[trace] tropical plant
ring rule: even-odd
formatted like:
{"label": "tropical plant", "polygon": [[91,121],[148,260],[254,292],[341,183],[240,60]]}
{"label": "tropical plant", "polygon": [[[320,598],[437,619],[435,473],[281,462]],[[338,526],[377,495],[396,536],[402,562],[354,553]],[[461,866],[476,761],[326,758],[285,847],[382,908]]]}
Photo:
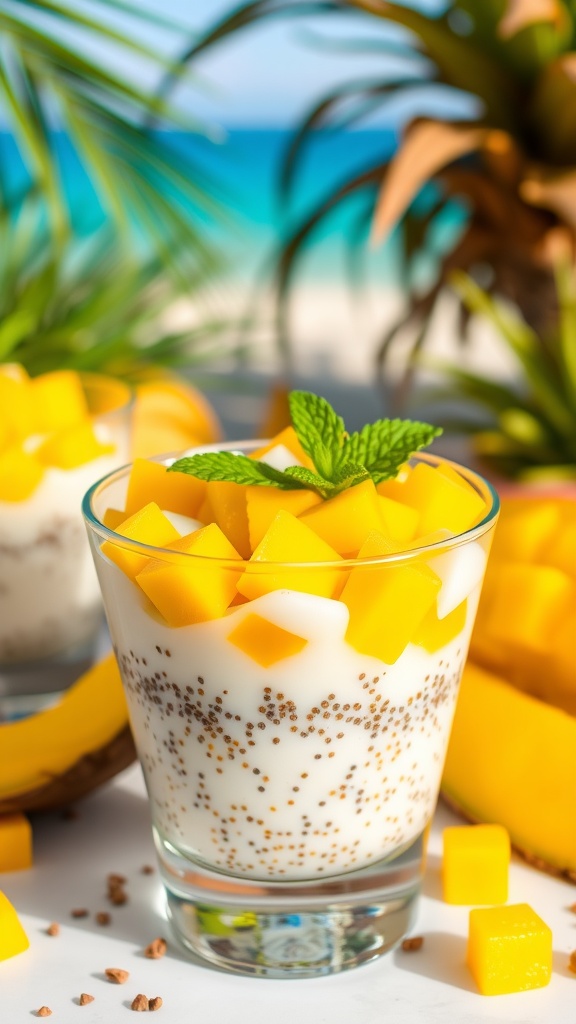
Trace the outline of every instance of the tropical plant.
{"label": "tropical plant", "polygon": [[[366,221],[375,239],[384,239],[396,225],[401,239],[408,273],[407,309],[383,339],[379,355],[382,365],[406,326],[413,330],[412,355],[424,346],[429,320],[437,299],[455,268],[473,273],[482,266],[489,293],[516,302],[529,324],[543,336],[555,322],[557,311],[553,281],[553,264],[559,236],[564,248],[576,250],[576,10],[569,0],[447,0],[433,13],[385,0],[256,0],[236,8],[182,56],[185,61],[234,32],[267,18],[292,15],[355,16],[381,30],[382,73],[370,80],[344,82],[319,99],[302,122],[286,158],[282,180],[285,199],[293,193],[304,148],[318,128],[357,126],[396,97],[429,103],[449,90],[474,98],[476,110],[467,118],[417,117],[407,125],[397,151],[390,159],[383,144],[382,156],[328,190],[286,241],[279,262],[279,292],[285,298],[299,255],[321,223],[352,196],[367,197]],[[431,233],[453,200],[463,200],[469,213],[459,236],[441,259],[433,286],[421,293],[410,274]],[[377,49],[378,43],[349,32],[344,47],[355,54]],[[397,64],[386,65],[391,54],[410,58],[407,72],[398,75]],[[427,202],[413,202],[425,185],[436,186]],[[468,314],[465,303],[461,310],[464,327]],[[407,30],[400,40],[398,28]]]}
{"label": "tropical plant", "polygon": [[[161,256],[152,251],[129,259],[113,227],[104,225],[83,238],[71,236],[63,249],[56,243],[43,218],[43,204],[29,196],[18,217],[0,220],[0,362],[13,361],[24,365],[32,375],[63,367],[86,371],[99,371],[130,378],[136,377],[144,364],[175,368],[190,367],[214,353],[216,338],[222,339],[226,325],[205,313],[197,317],[198,325],[175,330],[170,324],[170,307],[185,291],[178,276],[166,273]],[[203,277],[199,270],[196,279],[190,271],[186,284],[185,294],[193,294]]]}
{"label": "tropical plant", "polygon": [[[468,311],[487,320],[516,362],[517,372],[510,381],[493,379],[454,365],[439,364],[445,384],[431,394],[444,410],[456,394],[465,399],[468,415],[452,419],[443,414],[444,425],[473,434],[473,446],[481,461],[499,476],[534,482],[576,480],[576,278],[572,267],[565,262],[559,265],[557,272],[557,290],[559,313],[556,329],[540,337],[514,308],[480,288],[465,272],[455,272],[452,281]],[[420,401],[426,398],[421,392]]]}
{"label": "tropical plant", "polygon": [[[44,201],[46,222],[54,241],[64,247],[70,234],[72,213],[64,185],[66,149],[70,144],[85,170],[106,217],[113,221],[122,241],[150,247],[169,265],[186,253],[185,273],[211,267],[211,259],[198,213],[214,206],[200,169],[172,144],[169,133],[152,129],[184,128],[199,131],[199,124],[177,112],[172,104],[154,94],[157,81],[166,70],[180,79],[183,68],[163,57],[159,49],[141,41],[142,27],[175,33],[179,27],[159,12],[133,4],[128,0],[96,0],[87,8],[57,0],[15,0],[0,4],[0,110],[15,143],[24,173],[14,176],[14,159],[0,161],[0,211],[18,212],[22,198],[32,192]],[[137,65],[138,81],[127,69]],[[120,14],[124,28],[113,27]],[[4,156],[11,139],[3,138]]]}

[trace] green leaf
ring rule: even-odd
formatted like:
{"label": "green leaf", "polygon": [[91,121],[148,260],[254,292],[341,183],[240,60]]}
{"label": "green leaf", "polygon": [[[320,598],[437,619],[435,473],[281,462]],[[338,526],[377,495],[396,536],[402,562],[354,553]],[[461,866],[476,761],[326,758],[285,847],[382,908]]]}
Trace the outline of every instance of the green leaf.
{"label": "green leaf", "polygon": [[344,420],[335,411],[327,400],[310,392],[300,391],[292,391],[289,396],[289,405],[292,422],[299,440],[304,450],[312,460],[318,472],[324,479],[331,480],[334,471],[338,464],[339,456],[345,440]]}
{"label": "green leaf", "polygon": [[339,493],[344,490],[356,485],[370,478],[370,474],[365,466],[353,463],[348,461],[341,464],[336,471],[334,475],[333,482],[335,486],[335,493]]}
{"label": "green leaf", "polygon": [[365,467],[375,483],[394,477],[402,465],[417,451],[425,447],[442,433],[442,429],[422,422],[398,419],[382,419],[373,424],[364,426],[361,431],[350,436],[345,449],[347,459]]}
{"label": "green leaf", "polygon": [[216,481],[223,481],[252,486],[274,486],[286,490],[304,489],[307,485],[296,478],[277,470],[265,463],[253,460],[240,453],[222,451],[202,453],[178,460],[169,468],[169,472],[181,472],[209,482]]}
{"label": "green leaf", "polygon": [[285,474],[292,478],[301,482],[305,487],[318,493],[324,498],[330,497],[334,492],[335,488],[333,483],[327,480],[305,467],[299,466],[293,466],[286,469]]}

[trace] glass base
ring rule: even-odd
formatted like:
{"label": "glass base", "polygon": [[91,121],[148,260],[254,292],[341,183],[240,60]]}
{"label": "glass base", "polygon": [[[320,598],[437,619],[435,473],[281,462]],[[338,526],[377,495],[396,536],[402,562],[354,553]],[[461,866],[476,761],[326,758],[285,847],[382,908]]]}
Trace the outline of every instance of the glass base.
{"label": "glass base", "polygon": [[360,870],[320,880],[270,883],[224,875],[183,857],[156,833],[155,838],[172,926],[181,942],[196,955],[216,966],[238,974],[272,978],[312,978],[347,970],[371,961],[396,947],[412,927],[415,917],[423,866],[423,841],[422,836],[398,857]]}

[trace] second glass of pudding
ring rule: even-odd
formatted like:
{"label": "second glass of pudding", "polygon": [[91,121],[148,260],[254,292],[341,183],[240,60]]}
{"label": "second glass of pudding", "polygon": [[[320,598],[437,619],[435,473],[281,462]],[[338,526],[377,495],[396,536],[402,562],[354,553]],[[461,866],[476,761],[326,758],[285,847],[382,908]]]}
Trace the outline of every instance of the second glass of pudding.
{"label": "second glass of pudding", "polygon": [[124,383],[104,375],[58,370],[30,379],[23,368],[15,364],[0,364],[0,717],[30,713],[72,683],[93,661],[103,624],[102,601],[82,518],[81,501],[90,484],[129,460],[131,389]]}
{"label": "second glass of pudding", "polygon": [[[352,968],[395,947],[413,924],[423,868],[425,837],[436,805],[449,734],[498,507],[494,490],[476,474],[430,455],[419,455],[405,468],[403,481],[357,485],[330,502],[315,501],[298,512],[299,500],[270,488],[207,484],[164,468],[176,460],[135,464],[105,478],[85,495],[84,510],[110,628],[125,688],[134,735],[149,795],[153,830],[172,923],[180,939],[198,955],[229,970],[261,977],[312,977]],[[248,454],[263,442],[240,446]]]}

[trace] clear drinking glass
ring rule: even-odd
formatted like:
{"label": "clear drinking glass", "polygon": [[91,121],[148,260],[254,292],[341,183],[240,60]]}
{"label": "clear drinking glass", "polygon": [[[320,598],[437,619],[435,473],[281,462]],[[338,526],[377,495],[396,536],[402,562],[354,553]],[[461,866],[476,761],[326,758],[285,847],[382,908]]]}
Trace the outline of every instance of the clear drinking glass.
{"label": "clear drinking glass", "polygon": [[[173,926],[181,941],[199,956],[237,973],[274,977],[311,977],[352,968],[393,948],[412,926],[423,868],[425,837],[435,808],[457,694],[498,509],[498,498],[489,484],[470,471],[451,465],[486,501],[484,521],[461,535],[388,557],[297,564],[225,561],[129,542],[101,523],[107,507],[123,508],[129,467],[109,476],[87,492],[84,509],[113,642],[123,678],[134,736],[148,791],[155,842]],[[230,601],[225,615],[191,625],[170,626],[146,594],[110,557],[112,546],[130,559],[134,572],[153,558],[162,599],[184,594],[188,583],[208,595],[223,587]],[[437,604],[422,620],[423,595],[431,571],[442,581]],[[386,622],[379,611],[382,593],[387,594]],[[261,443],[228,446],[249,452]],[[427,455],[415,458],[435,466],[440,460]]]}
{"label": "clear drinking glass", "polygon": [[37,709],[51,693],[63,690],[92,662],[99,632],[103,625],[101,596],[81,513],[82,498],[90,484],[129,460],[129,438],[132,391],[125,383],[97,374],[80,374],[96,436],[110,451],[71,469],[47,468],[39,485],[29,497],[20,501],[0,501],[0,717],[26,713]]}

